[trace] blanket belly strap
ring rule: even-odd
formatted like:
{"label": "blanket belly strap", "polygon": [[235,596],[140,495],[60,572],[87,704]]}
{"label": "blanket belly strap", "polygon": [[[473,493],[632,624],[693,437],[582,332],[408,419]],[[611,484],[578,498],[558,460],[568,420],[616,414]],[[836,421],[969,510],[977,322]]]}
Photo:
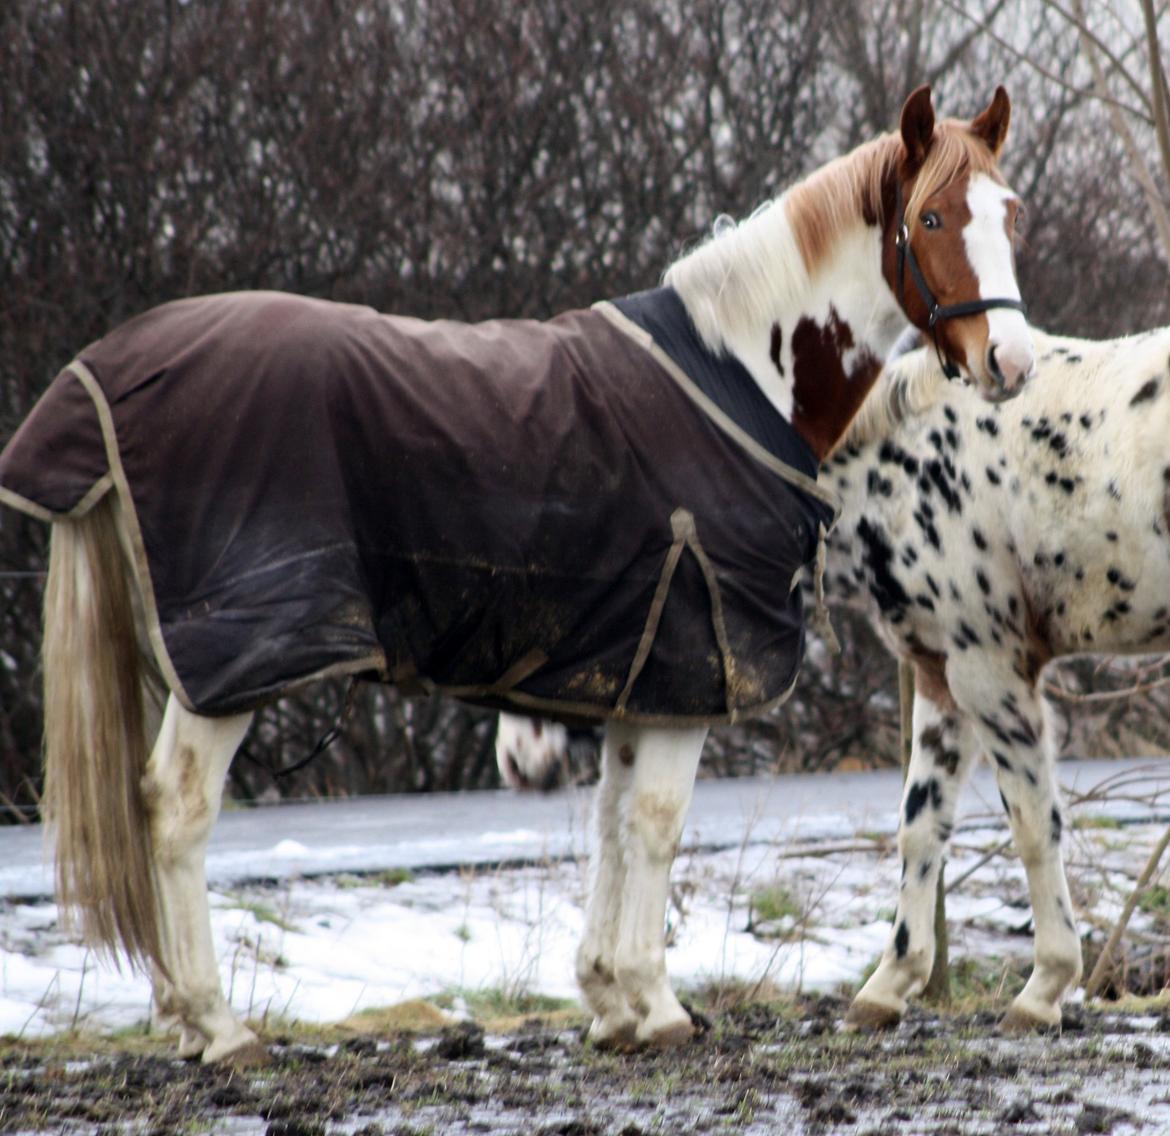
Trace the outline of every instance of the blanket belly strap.
{"label": "blanket belly strap", "polygon": [[548,660],[547,654],[539,648],[534,648],[508,667],[499,678],[490,683],[458,686],[438,684],[420,674],[415,663],[411,661],[399,664],[390,671],[387,679],[405,695],[428,695],[441,692],[450,696],[487,702],[506,698],[514,693],[519,685],[545,665]]}

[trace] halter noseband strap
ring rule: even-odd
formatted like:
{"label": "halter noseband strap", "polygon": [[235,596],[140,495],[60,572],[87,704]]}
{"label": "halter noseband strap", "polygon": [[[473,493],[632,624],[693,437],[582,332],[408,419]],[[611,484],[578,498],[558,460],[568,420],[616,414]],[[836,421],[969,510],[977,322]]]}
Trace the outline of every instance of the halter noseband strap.
{"label": "halter noseband strap", "polygon": [[905,270],[907,265],[918,292],[928,311],[928,328],[931,332],[939,362],[947,378],[953,380],[960,376],[959,367],[944,353],[939,337],[938,324],[943,320],[983,313],[994,308],[1010,308],[1026,314],[1026,306],[1022,300],[1003,297],[966,301],[950,305],[940,305],[929,286],[913,252],[905,217],[900,181],[897,185],[897,207],[898,221],[895,238],[895,247],[897,251],[897,284],[899,305],[905,310]]}

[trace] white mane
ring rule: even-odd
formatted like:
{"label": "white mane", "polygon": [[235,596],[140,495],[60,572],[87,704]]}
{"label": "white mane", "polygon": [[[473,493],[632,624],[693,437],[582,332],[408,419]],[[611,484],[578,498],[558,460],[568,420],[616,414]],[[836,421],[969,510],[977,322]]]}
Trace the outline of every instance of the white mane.
{"label": "white mane", "polygon": [[702,339],[714,349],[720,350],[734,330],[767,324],[808,287],[808,275],[786,213],[783,195],[760,206],[747,219],[730,224],[722,217],[711,238],[670,266],[663,280],[680,294]]}

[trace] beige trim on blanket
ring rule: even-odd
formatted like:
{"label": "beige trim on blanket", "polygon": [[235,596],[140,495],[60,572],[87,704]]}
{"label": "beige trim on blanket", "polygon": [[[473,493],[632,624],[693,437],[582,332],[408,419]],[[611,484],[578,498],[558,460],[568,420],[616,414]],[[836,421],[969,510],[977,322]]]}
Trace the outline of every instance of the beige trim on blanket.
{"label": "beige trim on blanket", "polygon": [[28,499],[7,489],[0,487],[0,503],[24,513],[38,520],[50,523],[62,519],[59,515]]}
{"label": "beige trim on blanket", "polygon": [[738,674],[727,631],[722,597],[716,572],[700,540],[693,517],[686,513],[688,523],[686,535],[687,546],[695,557],[707,585],[711,610],[712,625],[721,656],[725,689],[725,703],[730,721],[736,721],[739,713],[735,707],[735,688]]}
{"label": "beige trim on blanket", "polygon": [[97,502],[101,500],[113,485],[113,477],[108,473],[101,476],[71,510],[62,513],[47,509],[41,505],[10,490],[0,487],[0,504],[14,508],[40,521],[51,523],[68,520],[78,520],[89,512]]}
{"label": "beige trim on blanket", "polygon": [[[696,715],[621,711],[600,706],[595,703],[577,703],[570,700],[558,700],[529,695],[520,691],[511,691],[497,701],[502,704],[495,708],[511,708],[518,712],[539,715],[554,719],[563,718],[602,722],[613,720],[641,726],[660,726],[675,728],[724,725],[763,715],[784,704],[792,694],[798,676],[794,676],[792,683],[778,696],[758,704],[738,708],[732,713]],[[435,691],[456,697],[475,698],[476,692],[462,688],[432,687]]]}
{"label": "beige trim on blanket", "polygon": [[683,508],[678,508],[671,515],[673,540],[666,557],[638,646],[622,691],[615,704],[615,715],[625,715],[629,698],[653,646],[674,575],[684,548],[689,549],[699,566],[707,586],[711,612],[712,628],[719,648],[725,688],[725,702],[727,721],[736,721],[742,712],[736,710],[733,695],[736,668],[727,633],[722,600],[716,573],[700,541],[693,513]]}
{"label": "beige trim on blanket", "polygon": [[821,485],[814,479],[788,465],[777,458],[751,436],[700,390],[668,353],[658,345],[647,331],[624,314],[611,301],[600,301],[592,306],[617,328],[650,354],[654,359],[712,421],[748,453],[778,476],[803,492],[823,502],[833,510],[832,528],[840,515],[842,504],[837,494]]}
{"label": "beige trim on blanket", "polygon": [[66,366],[80,381],[94,404],[105,445],[110,477],[118,494],[124,535],[142,602],[147,633],[161,672],[168,687],[187,709],[194,711],[195,707],[186,692],[168,653],[162,633],[142,533],[118,447],[112,414],[103,392],[94,375],[81,360],[76,359]]}
{"label": "beige trim on blanket", "polygon": [[[186,709],[199,714],[182,683],[167,650],[157,609],[143,537],[119,451],[111,411],[99,384],[87,365],[75,359],[67,367],[81,382],[94,404],[103,436],[110,470],[74,509],[71,515],[80,515],[84,503],[87,509],[102,495],[95,490],[104,484],[103,492],[113,486],[118,494],[125,547],[129,556],[143,604],[143,609],[149,640],[165,682]],[[383,652],[375,652],[366,657],[333,664],[292,681],[277,694],[259,701],[257,707],[320,679],[374,672],[385,675],[386,661]]]}

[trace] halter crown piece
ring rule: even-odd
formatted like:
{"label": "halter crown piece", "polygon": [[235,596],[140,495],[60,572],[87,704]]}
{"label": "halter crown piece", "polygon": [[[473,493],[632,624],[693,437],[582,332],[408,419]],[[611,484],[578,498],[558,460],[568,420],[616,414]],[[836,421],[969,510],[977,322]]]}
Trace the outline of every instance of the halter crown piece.
{"label": "halter crown piece", "polygon": [[928,311],[928,328],[931,332],[938,359],[944,373],[949,380],[954,380],[960,376],[959,368],[944,352],[939,338],[938,325],[943,320],[977,314],[997,308],[1017,309],[1026,315],[1026,306],[1022,300],[1004,297],[973,300],[945,306],[939,304],[928,284],[911,247],[900,182],[897,186],[897,204],[898,222],[895,239],[897,254],[897,283],[899,304],[905,312],[905,268],[909,267],[912,279]]}

